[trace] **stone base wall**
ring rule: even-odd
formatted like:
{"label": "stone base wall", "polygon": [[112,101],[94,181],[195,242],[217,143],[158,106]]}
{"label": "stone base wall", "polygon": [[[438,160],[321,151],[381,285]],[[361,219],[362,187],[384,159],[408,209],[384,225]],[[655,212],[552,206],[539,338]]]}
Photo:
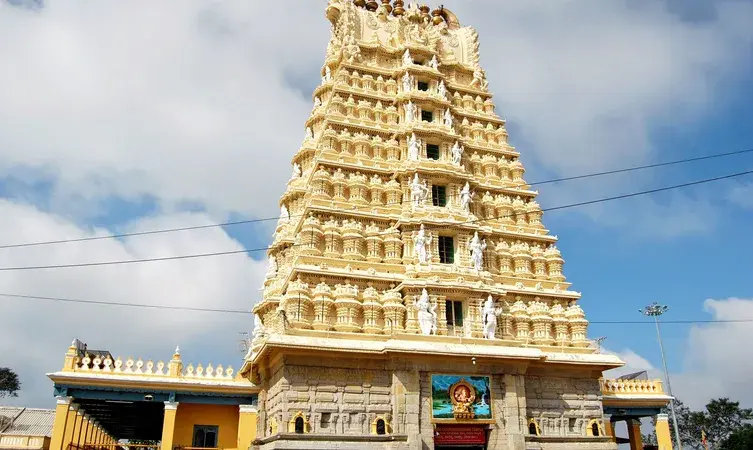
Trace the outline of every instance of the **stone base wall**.
{"label": "stone base wall", "polygon": [[[526,373],[526,366],[511,364],[473,364],[470,360],[396,359],[317,358],[312,356],[283,356],[262,382],[262,391],[259,396],[259,430],[253,448],[260,450],[283,449],[358,449],[433,450],[435,427],[431,414],[432,408],[430,374],[490,375],[492,422],[486,425],[489,429],[487,449],[522,450],[532,449],[613,450],[617,447],[604,436],[592,437],[588,428],[595,422],[602,427],[602,410],[599,384],[591,372],[567,373],[546,369],[547,376]],[[305,424],[305,434],[294,434],[295,418],[301,418]],[[375,434],[377,420],[384,420],[387,434],[382,436]],[[536,424],[541,436],[531,436],[528,431],[532,420]]]}
{"label": "stone base wall", "polygon": [[526,390],[527,422],[534,421],[542,436],[575,437],[592,435],[594,424],[598,429],[597,435],[604,435],[603,415],[600,386],[598,380],[577,378],[526,376],[525,384]]}

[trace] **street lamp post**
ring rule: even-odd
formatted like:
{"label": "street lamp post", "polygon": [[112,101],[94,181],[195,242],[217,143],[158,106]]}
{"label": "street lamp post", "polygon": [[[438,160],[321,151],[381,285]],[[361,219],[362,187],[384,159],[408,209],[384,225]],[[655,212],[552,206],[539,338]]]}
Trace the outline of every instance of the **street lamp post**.
{"label": "street lamp post", "polygon": [[668,306],[657,304],[659,303],[655,302],[638,311],[643,314],[654,318],[656,327],[658,340],[664,369],[665,378],[667,385],[668,393],[672,398],[670,401],[670,407],[673,421],[675,437],[679,450],[682,450],[682,444],[680,439],[678,426],[674,406],[674,398],[672,392],[670,380],[668,373],[666,361],[660,332],[659,321],[659,317],[669,309]]}

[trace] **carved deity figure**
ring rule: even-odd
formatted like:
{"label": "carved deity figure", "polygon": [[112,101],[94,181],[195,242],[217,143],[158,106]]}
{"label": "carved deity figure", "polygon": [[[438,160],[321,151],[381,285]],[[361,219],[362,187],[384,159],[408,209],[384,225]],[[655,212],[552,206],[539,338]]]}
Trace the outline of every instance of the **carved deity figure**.
{"label": "carved deity figure", "polygon": [[452,128],[453,124],[453,117],[451,112],[449,108],[445,110],[443,118],[443,122],[446,127]]}
{"label": "carved deity figure", "polygon": [[460,166],[464,150],[462,146],[461,147],[458,141],[456,141],[451,150],[452,156],[452,161],[454,165]]}
{"label": "carved deity figure", "polygon": [[293,168],[293,170],[291,178],[293,180],[300,178],[302,176],[302,172],[301,168],[298,163],[294,163]]}
{"label": "carved deity figure", "polygon": [[437,326],[437,322],[436,305],[431,304],[427,290],[423,289],[421,295],[414,306],[418,312],[417,316],[421,333],[424,335],[436,334]]}
{"label": "carved deity figure", "polygon": [[417,109],[417,105],[413,104],[410,100],[405,106],[405,119],[406,123],[410,123],[414,122],[417,118],[418,113]]}
{"label": "carved deity figure", "polygon": [[412,206],[414,209],[423,205],[429,192],[429,190],[425,181],[422,183],[419,179],[418,174],[415,174],[414,178],[410,185],[411,191],[411,196]]}
{"label": "carved deity figure", "polygon": [[282,204],[280,208],[280,222],[286,223],[290,218],[290,215],[288,210],[284,203]]}
{"label": "carved deity figure", "polygon": [[461,207],[465,212],[470,212],[470,204],[476,192],[471,192],[470,187],[467,181],[460,193]]}
{"label": "carved deity figure", "polygon": [[314,109],[316,109],[322,106],[322,101],[320,97],[318,96],[316,96],[314,100]]}
{"label": "carved deity figure", "polygon": [[409,50],[407,48],[405,52],[403,55],[403,64],[406,66],[412,65],[413,64],[413,60]]}
{"label": "carved deity figure", "polygon": [[278,269],[276,259],[274,255],[270,255],[268,259],[268,269],[266,275],[267,279],[275,277],[277,273]]}
{"label": "carved deity figure", "polygon": [[419,161],[420,157],[421,140],[417,139],[414,132],[408,140],[408,161]]}
{"label": "carved deity figure", "polygon": [[474,70],[473,79],[470,86],[480,89],[484,90],[488,89],[488,80],[486,80],[486,76],[484,70],[480,66],[476,66]]}
{"label": "carved deity figure", "polygon": [[257,338],[264,336],[266,333],[265,327],[263,325],[258,315],[259,314],[254,314],[254,327],[252,333],[254,339]]}
{"label": "carved deity figure", "polygon": [[483,335],[485,339],[495,339],[495,336],[497,324],[497,312],[491,293],[482,308],[481,314],[483,329]]}
{"label": "carved deity figure", "polygon": [[325,66],[325,73],[323,77],[322,78],[322,84],[324,84],[331,80],[331,70],[329,66]]}
{"label": "carved deity figure", "polygon": [[437,70],[438,70],[438,61],[436,55],[434,55],[430,61],[429,66],[434,69]]}
{"label": "carved deity figure", "polygon": [[343,56],[351,63],[358,61],[362,60],[360,47],[358,46],[354,37],[350,34],[343,49]]}
{"label": "carved deity figure", "polygon": [[402,79],[403,92],[411,92],[413,88],[413,82],[414,78],[406,71]]}
{"label": "carved deity figure", "polygon": [[413,238],[414,244],[414,252],[417,256],[420,264],[427,264],[429,259],[429,254],[428,247],[431,243],[432,240],[431,236],[426,234],[425,229],[423,224],[422,224],[419,231],[415,234]]}
{"label": "carved deity figure", "polygon": [[475,270],[480,271],[483,269],[483,253],[487,247],[486,240],[481,240],[478,235],[478,232],[475,232],[473,237],[469,245],[471,253],[471,259],[473,263]]}
{"label": "carved deity figure", "polygon": [[441,80],[438,86],[438,94],[443,98],[445,98],[447,93],[446,85],[445,84],[443,80]]}
{"label": "carved deity figure", "polygon": [[311,127],[307,127],[306,129],[305,140],[312,140],[314,137],[313,131]]}

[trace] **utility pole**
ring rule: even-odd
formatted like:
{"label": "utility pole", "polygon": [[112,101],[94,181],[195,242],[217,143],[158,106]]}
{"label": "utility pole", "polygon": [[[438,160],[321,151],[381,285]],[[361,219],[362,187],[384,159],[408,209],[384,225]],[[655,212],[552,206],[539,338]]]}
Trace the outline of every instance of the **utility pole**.
{"label": "utility pole", "polygon": [[679,430],[674,407],[674,398],[672,392],[670,380],[668,373],[659,324],[659,317],[669,310],[669,306],[661,305],[655,302],[639,310],[639,312],[647,316],[654,318],[663,365],[665,377],[667,385],[668,393],[672,398],[670,401],[670,407],[673,421],[675,437],[678,445],[678,449],[682,450],[682,445],[679,434]]}

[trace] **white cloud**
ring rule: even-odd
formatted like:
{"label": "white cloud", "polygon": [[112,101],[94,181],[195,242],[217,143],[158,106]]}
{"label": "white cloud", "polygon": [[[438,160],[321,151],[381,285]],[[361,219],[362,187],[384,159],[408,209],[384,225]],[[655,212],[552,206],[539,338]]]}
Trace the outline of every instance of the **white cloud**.
{"label": "white cloud", "polygon": [[[711,314],[711,319],[719,322],[693,325],[684,346],[684,363],[681,371],[670,373],[674,395],[692,409],[700,410],[713,398],[728,397],[734,401],[740,401],[744,407],[753,407],[753,388],[750,384],[750,374],[753,370],[753,362],[747,357],[750,352],[746,350],[746,345],[753,340],[753,325],[749,322],[723,322],[729,321],[753,319],[753,299],[730,298],[722,300],[708,299],[705,303],[705,310]],[[624,349],[618,352],[606,351],[617,355],[626,362],[626,366],[605,372],[604,377],[615,378],[625,374],[646,369],[650,378],[664,379],[663,372],[631,349]]]}
{"label": "white cloud", "polygon": [[[100,2],[49,0],[43,10],[31,11],[0,3],[0,60],[15,62],[0,74],[0,173],[17,175],[23,166],[27,179],[54,178],[53,207],[68,212],[74,198],[77,215],[87,212],[82,204],[115,195],[132,198],[147,194],[169,204],[186,200],[204,203],[212,211],[236,211],[258,216],[275,215],[275,203],[289,173],[289,160],[299,146],[310,105],[309,91],[316,83],[330,26],[323,16],[325,1],[249,2],[240,1]],[[753,7],[747,2],[715,2],[716,16],[704,22],[683,22],[660,2],[602,2],[574,1],[555,4],[458,0],[450,6],[464,22],[480,29],[482,54],[501,113],[520,126],[520,135],[514,135],[527,164],[554,173],[575,173],[638,163],[656,156],[650,140],[650,125],[657,120],[675,123],[704,113],[722,80],[738,75],[749,66]],[[628,185],[637,187],[634,179],[599,179],[597,192],[605,193]],[[566,188],[579,200],[594,192],[591,185],[548,190],[549,198],[558,198]],[[284,80],[306,80],[307,86],[292,86]],[[691,227],[677,232],[696,232],[705,227]],[[647,185],[651,176],[636,179]]]}
{"label": "white cloud", "polygon": [[[242,355],[234,353],[238,331],[248,331],[253,321],[251,315],[132,308],[1,298],[2,324],[0,331],[0,361],[18,372],[24,386],[17,403],[29,406],[49,405],[51,401],[51,384],[43,374],[60,369],[65,351],[72,338],[77,337],[94,348],[111,350],[114,354],[168,360],[175,346],[180,344],[187,360],[238,365]],[[259,289],[267,264],[240,254],[203,259],[69,269],[1,272],[0,293],[22,294],[102,301],[242,310],[250,310],[260,294]],[[226,250],[237,250],[243,247],[218,228],[129,238],[0,250],[0,267],[8,267],[135,259]],[[67,239],[109,234],[106,230],[85,230],[60,217],[44,213],[25,205],[0,200],[0,236],[12,236],[15,242],[35,241],[40,238]],[[212,223],[212,218],[203,215],[181,214],[140,220],[125,228],[130,231]]]}
{"label": "white cloud", "polygon": [[732,188],[728,194],[727,199],[731,202],[743,208],[749,209],[753,209],[753,183],[740,183]]}
{"label": "white cloud", "polygon": [[[694,325],[691,330],[687,341],[685,368],[683,373],[673,377],[673,386],[678,397],[693,407],[702,408],[711,398],[728,397],[735,401],[740,401],[743,406],[753,407],[753,388],[750,384],[750,375],[753,371],[753,361],[748,357],[750,352],[747,346],[753,339],[753,324],[749,322],[722,322]],[[730,298],[722,300],[707,299],[704,305],[715,321],[753,319],[753,299]]]}

